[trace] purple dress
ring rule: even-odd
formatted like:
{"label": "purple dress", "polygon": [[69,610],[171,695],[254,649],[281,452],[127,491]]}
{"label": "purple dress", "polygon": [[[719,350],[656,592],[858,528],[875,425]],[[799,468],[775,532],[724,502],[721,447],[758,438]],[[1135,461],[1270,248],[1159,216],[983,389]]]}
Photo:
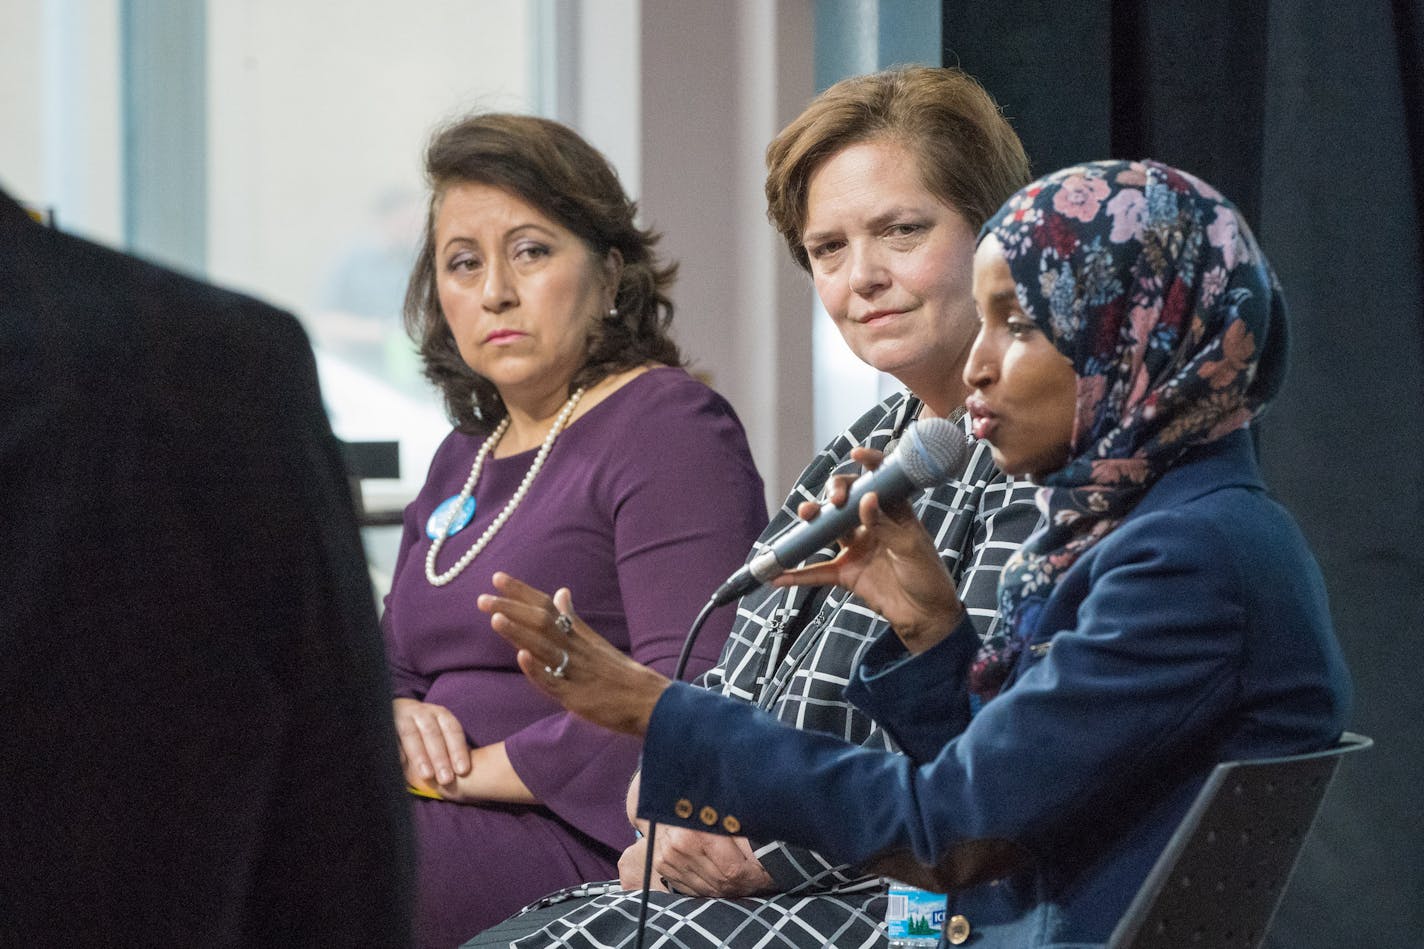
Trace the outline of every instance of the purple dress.
{"label": "purple dress", "polygon": [[[452,432],[436,452],[424,488],[405,511],[401,549],[383,619],[395,695],[445,705],[461,721],[472,747],[504,741],[511,764],[541,805],[469,805],[412,798],[418,847],[417,940],[420,945],[452,947],[546,893],[588,879],[616,877],[616,858],[634,838],[625,816],[624,797],[641,745],[572,717],[525,680],[515,661],[515,650],[489,628],[488,617],[474,606],[477,595],[492,590],[491,575],[499,569],[548,592],[567,585],[577,612],[595,630],[638,660],[670,675],[690,623],[717,585],[738,567],[766,521],[763,493],[740,423],[726,401],[680,369],[663,367],[634,378],[561,432],[524,501],[486,548],[447,586],[435,588],[425,578],[426,523],[437,504],[461,490],[482,439]],[[437,560],[437,573],[457,561],[512,497],[537,452],[532,450],[502,459],[488,458],[475,491],[476,511],[472,522],[447,540]],[[699,640],[688,676],[713,665],[732,622],[731,607],[712,614]]]}

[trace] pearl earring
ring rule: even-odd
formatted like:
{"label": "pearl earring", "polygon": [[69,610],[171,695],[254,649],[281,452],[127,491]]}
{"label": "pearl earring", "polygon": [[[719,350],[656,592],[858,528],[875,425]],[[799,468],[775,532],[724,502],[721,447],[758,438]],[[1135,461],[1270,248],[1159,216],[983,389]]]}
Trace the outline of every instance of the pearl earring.
{"label": "pearl earring", "polygon": [[615,306],[611,306],[607,312],[607,316],[610,318],[616,318],[619,314],[619,309]]}

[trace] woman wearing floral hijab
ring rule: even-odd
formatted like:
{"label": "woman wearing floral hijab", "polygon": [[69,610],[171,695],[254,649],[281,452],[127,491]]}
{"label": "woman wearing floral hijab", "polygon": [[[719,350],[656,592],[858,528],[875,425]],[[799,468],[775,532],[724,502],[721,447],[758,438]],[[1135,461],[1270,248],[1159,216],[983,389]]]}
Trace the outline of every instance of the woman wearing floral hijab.
{"label": "woman wearing floral hijab", "polygon": [[[864,499],[862,522],[836,561],[783,574],[785,583],[835,582],[851,588],[890,620],[894,632],[872,646],[846,692],[890,731],[908,754],[900,757],[849,748],[830,738],[770,726],[756,712],[667,681],[597,643],[581,623],[571,638],[552,632],[552,619],[566,603],[497,576],[499,595],[480,598],[498,631],[520,646],[523,670],[573,711],[612,728],[645,735],[640,814],[686,827],[728,814],[747,833],[779,836],[948,893],[948,917],[979,947],[1089,946],[1104,943],[1212,767],[1219,762],[1326,748],[1342,731],[1351,695],[1318,569],[1291,517],[1265,494],[1246,426],[1281,386],[1285,344],[1284,309],[1273,274],[1237,211],[1213,189],[1183,172],[1155,163],[1101,162],[1058,171],[1016,194],[984,227],[975,262],[974,294],[983,321],[965,372],[974,427],[1004,471],[1033,476],[1047,521],[1004,570],[999,597],[1008,635],[979,649],[924,533],[905,511]],[[570,657],[567,677],[553,682],[540,670],[565,649]],[[760,768],[747,768],[746,748],[758,748]]]}
{"label": "woman wearing floral hijab", "polygon": [[[1244,427],[1281,386],[1286,345],[1285,311],[1276,278],[1236,210],[1205,182],[1158,163],[1107,162],[1067,169],[1017,193],[985,227],[977,260],[1014,296],[995,299],[1004,317],[985,311],[982,353],[991,353],[998,324],[1013,337],[1018,320],[1031,316],[1044,340],[1070,361],[1075,378],[1076,406],[1065,465],[1050,474],[1036,473],[1047,527],[1025,545],[1010,565],[1000,592],[1000,611],[1018,632],[1016,638],[986,645],[973,669],[971,692],[980,699],[993,696],[1014,667],[1035,614],[1063,572],[1121,522],[1165,472],[1191,450]],[[971,361],[967,380],[982,391],[968,399],[977,437],[988,438],[999,456],[1015,447],[1013,430],[1002,431],[991,390],[995,381]]]}

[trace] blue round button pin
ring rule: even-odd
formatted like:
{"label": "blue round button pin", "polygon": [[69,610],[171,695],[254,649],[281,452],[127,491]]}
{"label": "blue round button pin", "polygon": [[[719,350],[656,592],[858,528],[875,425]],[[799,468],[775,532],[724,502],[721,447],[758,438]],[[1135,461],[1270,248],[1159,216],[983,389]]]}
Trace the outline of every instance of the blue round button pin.
{"label": "blue round button pin", "polygon": [[456,494],[444,500],[431,514],[426,525],[427,536],[434,541],[444,532],[444,536],[448,537],[457,533],[470,523],[475,512],[476,503],[473,497],[467,497],[457,510],[457,505],[460,500],[460,495]]}

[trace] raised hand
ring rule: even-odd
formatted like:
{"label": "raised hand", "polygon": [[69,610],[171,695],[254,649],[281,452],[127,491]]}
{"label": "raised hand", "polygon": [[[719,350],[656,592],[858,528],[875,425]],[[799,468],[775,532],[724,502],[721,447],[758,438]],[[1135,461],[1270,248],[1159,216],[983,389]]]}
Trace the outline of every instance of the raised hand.
{"label": "raised hand", "polygon": [[602,638],[575,615],[569,591],[561,588],[553,597],[499,571],[492,576],[497,595],[480,595],[476,606],[491,616],[491,628],[519,649],[516,660],[528,679],[573,713],[603,727],[640,737],[645,733],[653,708],[671,680],[634,661]]}

